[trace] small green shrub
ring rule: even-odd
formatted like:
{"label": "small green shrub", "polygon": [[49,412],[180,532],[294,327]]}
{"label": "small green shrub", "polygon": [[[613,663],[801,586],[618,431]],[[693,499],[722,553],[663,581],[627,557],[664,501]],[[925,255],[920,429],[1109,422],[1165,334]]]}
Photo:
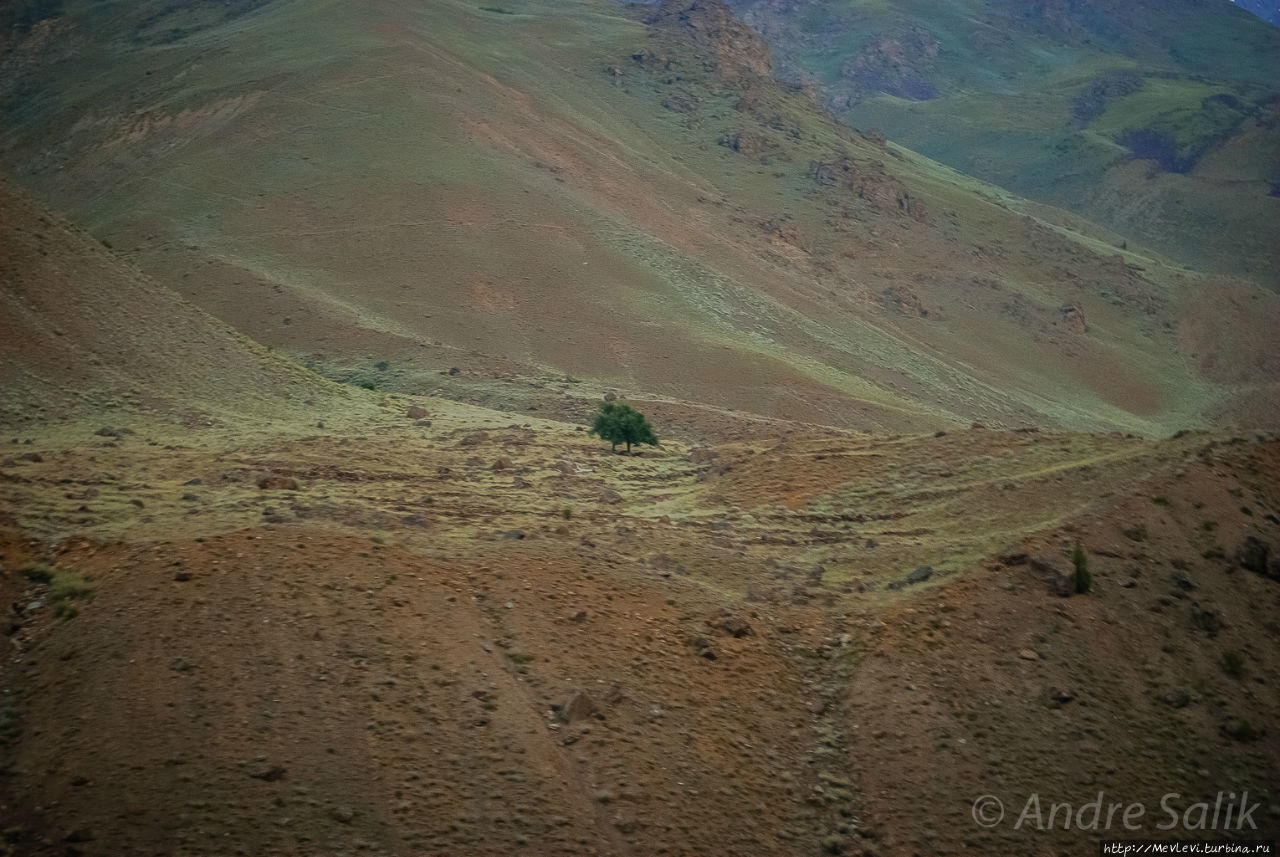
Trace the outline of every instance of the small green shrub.
{"label": "small green shrub", "polygon": [[1075,593],[1080,594],[1086,594],[1092,589],[1092,575],[1088,568],[1088,561],[1086,553],[1080,542],[1076,541],[1073,549],[1072,560],[1075,571]]}
{"label": "small green shrub", "polygon": [[367,390],[374,391],[377,389],[375,384],[370,381],[364,381],[360,382],[358,386],[362,388]]}
{"label": "small green shrub", "polygon": [[1161,495],[1159,496],[1151,497],[1153,503],[1161,506],[1168,507],[1172,504],[1168,497]]}
{"label": "small green shrub", "polygon": [[22,572],[27,579],[39,583],[49,583],[53,578],[54,570],[42,563],[37,563],[23,569]]}
{"label": "small green shrub", "polygon": [[562,512],[564,520],[572,520],[572,509],[565,507]]}
{"label": "small green shrub", "polygon": [[1213,532],[1217,529],[1218,523],[1214,521],[1207,520],[1202,522],[1201,529],[1206,532]]}
{"label": "small green shrub", "polygon": [[1245,670],[1245,662],[1243,656],[1238,652],[1233,650],[1225,652],[1222,658],[1222,668],[1225,674],[1235,679],[1240,679],[1244,676]]}
{"label": "small green shrub", "polygon": [[384,372],[389,369],[389,362],[385,361],[381,361],[375,364],[375,368],[379,371]]}

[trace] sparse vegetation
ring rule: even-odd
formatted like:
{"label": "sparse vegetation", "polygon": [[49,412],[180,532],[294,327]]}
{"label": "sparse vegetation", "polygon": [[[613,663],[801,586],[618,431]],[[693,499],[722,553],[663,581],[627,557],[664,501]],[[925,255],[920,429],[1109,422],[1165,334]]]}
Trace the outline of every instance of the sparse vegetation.
{"label": "sparse vegetation", "polygon": [[22,572],[26,578],[34,582],[48,584],[52,579],[54,572],[52,568],[42,563],[37,563],[23,569]]}
{"label": "sparse vegetation", "polygon": [[71,618],[78,614],[77,601],[92,600],[95,590],[91,580],[74,572],[60,570],[41,563],[37,563],[23,569],[23,573],[28,579],[48,586],[48,599],[54,607],[56,615],[63,618]]}
{"label": "sparse vegetation", "polygon": [[384,360],[385,361],[380,361],[374,364],[374,368],[381,372],[386,372],[389,368],[389,362]]}
{"label": "sparse vegetation", "polygon": [[1160,506],[1167,507],[1171,506],[1171,502],[1167,496],[1160,495],[1151,498],[1153,503]]}
{"label": "sparse vegetation", "polygon": [[615,451],[618,444],[623,442],[626,446],[626,453],[630,455],[632,444],[658,445],[659,441],[652,427],[644,416],[626,404],[606,401],[601,403],[599,411],[589,432],[609,441]]}
{"label": "sparse vegetation", "polygon": [[54,604],[56,615],[63,618],[72,618],[78,614],[79,608],[75,602],[92,600],[95,593],[93,584],[86,578],[73,572],[56,571],[49,584],[50,588],[49,599]]}
{"label": "sparse vegetation", "polygon": [[1222,668],[1225,674],[1234,679],[1240,679],[1244,677],[1245,671],[1245,662],[1243,656],[1237,651],[1232,650],[1224,653],[1222,659]]}
{"label": "sparse vegetation", "polygon": [[1092,575],[1088,568],[1088,560],[1085,550],[1080,542],[1076,541],[1073,548],[1072,559],[1075,572],[1075,593],[1080,594],[1086,594],[1092,589]]}

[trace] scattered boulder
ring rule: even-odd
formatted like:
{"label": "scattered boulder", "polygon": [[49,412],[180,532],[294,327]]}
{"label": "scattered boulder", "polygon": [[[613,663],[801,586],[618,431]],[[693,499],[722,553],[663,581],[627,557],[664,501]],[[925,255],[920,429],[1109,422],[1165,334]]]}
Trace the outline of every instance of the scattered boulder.
{"label": "scattered boulder", "polygon": [[252,778],[262,780],[268,782],[273,782],[281,779],[286,775],[287,771],[283,766],[264,763],[259,763],[249,768],[248,775]]}
{"label": "scattered boulder", "polygon": [[1224,624],[1217,612],[1211,609],[1192,606],[1190,621],[1193,628],[1204,631],[1214,637]]}
{"label": "scattered boulder", "polygon": [[1026,564],[1029,560],[1028,553],[1015,548],[1012,548],[1005,551],[997,557],[998,561],[1005,566],[1014,566]]}
{"label": "scattered boulder", "polygon": [[924,582],[933,576],[933,569],[929,566],[920,566],[906,576],[906,584],[913,585]]}
{"label": "scattered boulder", "polygon": [[708,627],[725,635],[735,638],[740,638],[754,634],[752,627],[746,620],[727,611],[722,612],[706,621]]}
{"label": "scattered boulder", "polygon": [[1270,579],[1280,580],[1280,563],[1273,561],[1269,562],[1270,552],[1270,546],[1253,535],[1246,537],[1236,553],[1236,563],[1243,568]]}
{"label": "scattered boulder", "polygon": [[1080,308],[1074,305],[1066,305],[1060,308],[1060,317],[1066,329],[1072,333],[1077,335],[1086,333],[1089,329],[1083,312]]}
{"label": "scattered boulder", "polygon": [[1224,721],[1219,728],[1220,735],[1233,740],[1246,743],[1256,741],[1266,732],[1255,727],[1248,721],[1237,717],[1231,717]]}
{"label": "scattered boulder", "polygon": [[920,566],[906,576],[902,579],[889,583],[887,588],[891,590],[900,590],[908,586],[916,585],[924,582],[933,576],[934,572],[930,566]]}
{"label": "scattered boulder", "polygon": [[648,565],[661,573],[664,577],[668,577],[673,574],[682,576],[688,574],[687,569],[678,561],[664,553],[651,556],[646,561]]}
{"label": "scattered boulder", "polygon": [[693,463],[702,463],[709,462],[719,457],[718,453],[711,449],[703,447],[691,449],[687,456],[687,460]]}
{"label": "scattered boulder", "polygon": [[497,472],[509,469],[514,465],[511,459],[507,457],[499,457],[492,465],[491,469],[495,472]]}
{"label": "scattered boulder", "polygon": [[1047,584],[1051,593],[1060,597],[1070,597],[1075,591],[1076,585],[1074,568],[1069,568],[1063,559],[1048,553],[1039,553],[1030,559],[1030,566]]}
{"label": "scattered boulder", "polygon": [[286,490],[297,491],[301,487],[295,478],[281,474],[261,474],[256,481],[257,486],[263,490]]}
{"label": "scattered boulder", "polygon": [[425,418],[429,416],[429,412],[418,406],[412,406],[406,410],[406,414],[407,418],[416,420]]}
{"label": "scattered boulder", "polygon": [[582,691],[572,691],[563,703],[552,707],[559,719],[566,724],[571,724],[593,718],[598,719],[604,719],[604,715],[597,704],[589,695]]}
{"label": "scattered boulder", "polygon": [[1050,708],[1057,709],[1075,700],[1076,696],[1075,693],[1069,690],[1050,686],[1046,692],[1046,703]]}
{"label": "scattered boulder", "polygon": [[685,642],[693,649],[694,649],[698,656],[708,660],[716,660],[718,655],[710,640],[701,635],[692,635]]}
{"label": "scattered boulder", "polygon": [[605,488],[600,494],[598,500],[602,503],[612,505],[620,503],[622,499],[621,495],[615,490],[611,488]]}
{"label": "scattered boulder", "polygon": [[351,807],[344,805],[339,805],[331,808],[329,813],[331,818],[340,823],[345,825],[349,825],[354,821],[355,813]]}
{"label": "scattered boulder", "polygon": [[1176,709],[1185,708],[1190,702],[1190,696],[1186,691],[1179,688],[1172,688],[1159,695],[1158,699],[1164,704]]}
{"label": "scattered boulder", "polygon": [[1019,651],[1018,656],[1021,660],[1036,661],[1040,660],[1040,656],[1033,649],[1024,649]]}

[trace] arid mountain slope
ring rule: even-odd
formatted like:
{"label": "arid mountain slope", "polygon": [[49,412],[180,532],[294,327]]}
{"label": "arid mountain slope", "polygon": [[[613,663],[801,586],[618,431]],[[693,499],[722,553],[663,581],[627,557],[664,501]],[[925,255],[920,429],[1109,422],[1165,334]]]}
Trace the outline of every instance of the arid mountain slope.
{"label": "arid mountain slope", "polygon": [[[1105,794],[1150,805],[1174,791],[1187,803],[1246,788],[1261,804],[1260,835],[1274,835],[1277,569],[1245,570],[1238,547],[1279,544],[1276,444],[1223,444],[1198,435],[1171,441],[978,431],[890,440],[805,436],[692,451],[680,444],[628,459],[566,427],[423,399],[431,425],[417,425],[398,409],[309,434],[297,423],[271,441],[208,428],[192,435],[39,438],[4,463],[0,488],[17,534],[0,545],[11,655],[0,666],[4,824],[14,854],[369,854],[741,854],[1016,855],[1096,850],[1096,833],[977,827],[967,813],[976,796],[998,794],[1015,812],[1031,791],[1076,805]],[[1074,538],[1086,545],[1095,582],[1090,595],[1055,595]],[[93,598],[58,596],[57,582],[87,578]]]}
{"label": "arid mountain slope", "polygon": [[[1176,791],[1178,806],[1248,790],[1258,830],[1214,832],[1233,839],[1276,836],[1277,617],[1280,613],[1280,447],[1254,435],[1187,433],[1157,442],[1131,436],[977,429],[878,438],[667,401],[637,402],[719,442],[694,447],[674,439],[634,457],[616,455],[576,424],[512,415],[440,399],[331,388],[211,322],[84,236],[11,193],[6,199],[6,314],[39,305],[6,339],[6,384],[46,394],[58,409],[13,412],[0,465],[0,760],[0,848],[15,857],[150,855],[689,855],[1021,855],[1095,852],[1102,833],[1014,827],[1014,814],[1030,795],[1081,805],[1099,793],[1151,809],[1140,836],[1165,836],[1158,800]],[[994,828],[974,823],[971,802],[984,793],[1002,798],[1012,814]],[[1070,549],[1080,542],[1093,577],[1089,594],[1075,594]],[[130,325],[121,316],[163,309],[155,324]],[[173,420],[174,408],[198,407],[213,419]],[[164,372],[179,341],[191,360]],[[103,388],[120,401],[77,398]],[[99,432],[97,420],[135,430]]]}
{"label": "arid mountain slope", "polygon": [[239,335],[153,281],[80,230],[36,204],[9,183],[0,183],[0,385],[0,427],[20,430],[23,426],[55,424],[95,416],[110,424],[113,412],[202,425],[214,419],[263,419],[275,414],[349,395],[346,389],[313,375]]}
{"label": "arid mountain slope", "polygon": [[1228,4],[1177,0],[1120,3],[1089,0],[963,0],[942,4],[913,0],[880,3],[732,0],[731,5],[769,37],[786,75],[819,85],[828,104],[854,126],[881,129],[894,141],[1021,195],[1069,208],[1198,269],[1247,276],[1275,290],[1280,206],[1280,116],[1277,112],[1280,30]]}
{"label": "arid mountain slope", "polygon": [[[1222,356],[1214,342],[1192,360],[1179,333],[1185,301],[1202,292],[1202,280],[1065,213],[1031,205],[897,148],[861,138],[828,120],[808,97],[773,83],[764,45],[717,4],[672,3],[637,14],[602,0],[479,7],[458,2],[345,4],[320,0],[276,0],[217,21],[165,5],[166,16],[104,20],[97,4],[68,2],[62,12],[9,39],[0,158],[17,179],[204,309],[329,377],[401,392],[429,392],[563,413],[610,387],[772,417],[882,431],[934,429],[972,423],[1139,431],[1155,435],[1219,421],[1268,422],[1275,380],[1257,367],[1268,344],[1246,339],[1231,359],[1246,368],[1229,382],[1205,376],[1195,361]],[[1251,316],[1268,319],[1278,300],[1243,283]]]}

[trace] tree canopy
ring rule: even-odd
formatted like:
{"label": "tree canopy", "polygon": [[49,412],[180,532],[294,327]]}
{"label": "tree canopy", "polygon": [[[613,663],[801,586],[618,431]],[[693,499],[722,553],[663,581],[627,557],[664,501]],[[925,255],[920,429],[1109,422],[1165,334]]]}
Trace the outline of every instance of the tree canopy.
{"label": "tree canopy", "polygon": [[611,443],[614,450],[619,443],[626,443],[626,452],[630,455],[632,444],[658,445],[658,439],[651,425],[643,415],[627,405],[614,402],[603,402],[600,406],[600,412],[596,415],[590,432]]}

